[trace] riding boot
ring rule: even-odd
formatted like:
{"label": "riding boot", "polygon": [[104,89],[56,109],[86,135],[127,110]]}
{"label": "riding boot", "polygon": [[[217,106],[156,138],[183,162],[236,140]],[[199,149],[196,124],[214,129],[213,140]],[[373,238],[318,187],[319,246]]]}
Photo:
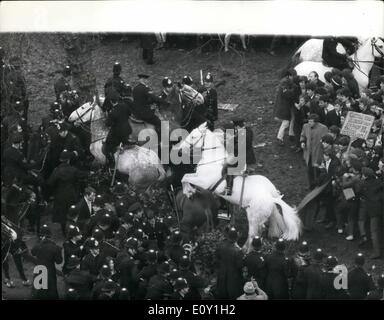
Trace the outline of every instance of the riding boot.
{"label": "riding boot", "polygon": [[107,153],[106,154],[107,165],[108,167],[113,169],[115,165],[115,161],[114,154],[109,152]]}
{"label": "riding boot", "polygon": [[232,194],[233,183],[234,177],[235,176],[231,175],[228,174],[226,178],[227,185],[226,190],[226,194],[227,196],[231,196]]}

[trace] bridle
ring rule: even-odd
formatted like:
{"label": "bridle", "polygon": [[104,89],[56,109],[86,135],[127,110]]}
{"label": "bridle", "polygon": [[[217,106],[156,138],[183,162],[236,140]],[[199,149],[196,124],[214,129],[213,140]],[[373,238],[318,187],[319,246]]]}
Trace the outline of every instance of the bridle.
{"label": "bridle", "polygon": [[372,38],[371,41],[372,55],[374,55],[374,48],[381,56],[381,58],[384,58],[384,52],[378,47],[376,43],[378,40],[379,39],[383,41],[384,41],[382,38]]}
{"label": "bridle", "polygon": [[[206,129],[203,133],[200,129],[201,128],[197,128],[201,134],[200,138],[195,142],[193,144],[189,143],[191,142],[185,141],[190,147],[191,150],[196,144],[202,140],[203,141],[202,144],[201,151],[212,150],[217,149],[221,146],[217,146],[206,148],[204,147],[205,145]],[[200,166],[218,162],[226,159],[226,157],[218,159],[203,163],[198,163],[197,166]]]}
{"label": "bridle", "polygon": [[[76,121],[80,120],[81,124],[81,128],[86,132],[92,134],[92,132],[91,130],[87,128],[86,123],[82,119],[84,116],[90,112],[92,112],[90,116],[90,118],[89,122],[92,123],[93,119],[93,112],[95,108],[98,104],[94,101],[89,109],[81,115],[79,113],[77,108],[75,112],[78,117],[78,119],[74,121]],[[101,140],[105,138],[106,137],[102,137],[100,138],[95,139],[97,140],[93,140],[89,143],[91,144]],[[105,119],[104,117],[96,120],[95,121],[105,120],[103,119]]]}
{"label": "bridle", "polygon": [[[378,40],[379,39],[383,40],[380,38],[372,38],[371,41],[371,50],[372,56],[374,56],[375,50],[381,55],[381,59],[383,59],[384,57],[384,52],[380,49],[376,43]],[[367,60],[359,60],[356,58],[352,60],[353,64],[357,69],[360,72],[369,78],[369,75],[368,75],[362,70],[361,69],[359,62],[371,63],[375,64],[376,61],[374,59],[373,61]],[[382,69],[384,69],[383,68],[376,65],[377,68]],[[354,57],[358,56],[357,55],[356,52],[355,50]]]}
{"label": "bridle", "polygon": [[90,108],[85,112],[81,115],[79,113],[77,108],[76,111],[75,110],[77,117],[78,115],[78,119],[76,121],[80,120],[81,124],[84,125],[85,125],[85,123],[82,119],[85,115],[92,111],[90,121],[92,121],[93,113],[93,111],[97,104],[94,102],[93,102]]}

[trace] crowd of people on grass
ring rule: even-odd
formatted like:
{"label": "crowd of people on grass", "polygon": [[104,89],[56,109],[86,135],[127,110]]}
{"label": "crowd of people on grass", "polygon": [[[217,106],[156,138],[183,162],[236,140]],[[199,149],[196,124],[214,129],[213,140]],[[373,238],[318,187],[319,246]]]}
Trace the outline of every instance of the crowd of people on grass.
{"label": "crowd of people on grass", "polygon": [[[334,286],[334,280],[339,275],[338,268],[342,263],[334,255],[303,241],[295,252],[291,251],[288,243],[282,239],[274,240],[272,251],[265,251],[268,241],[256,236],[252,242],[252,250],[245,254],[239,245],[239,233],[234,226],[229,225],[222,228],[225,240],[218,244],[212,257],[215,267],[213,273],[207,273],[196,252],[199,242],[186,242],[178,227],[177,219],[167,206],[149,204],[144,195],[131,190],[124,179],[120,179],[109,189],[109,178],[104,184],[91,183],[90,153],[83,146],[75,128],[65,121],[73,110],[80,106],[69,83],[70,67],[64,68],[63,75],[54,85],[56,101],[51,104],[49,114],[42,120],[41,129],[35,135],[49,146],[49,154],[42,152],[44,147],[33,151],[28,120],[28,102],[21,67],[15,59],[11,69],[6,66],[2,49],[2,76],[12,85],[2,90],[2,141],[2,263],[5,287],[10,288],[16,287],[10,275],[9,264],[12,257],[23,286],[31,287],[31,299],[40,299],[163,300],[216,299],[262,300],[271,299],[383,299],[384,275],[373,277],[365,267],[366,258],[362,253],[358,253],[347,275],[348,287],[339,289]],[[303,152],[308,169],[309,184],[311,189],[330,181],[320,198],[326,209],[325,222],[327,228],[335,228],[335,232],[346,233],[349,242],[359,236],[363,246],[372,241],[374,259],[382,256],[383,216],[382,182],[383,176],[382,121],[384,90],[384,77],[379,79],[376,89],[359,92],[350,70],[335,71],[326,75],[327,83],[322,83],[314,72],[307,77],[298,77],[289,69],[279,84],[275,105],[276,116],[283,121],[278,134],[278,143],[284,145],[284,130],[288,129],[293,152]],[[113,66],[113,77],[107,80],[105,87],[106,98],[104,107],[114,127],[114,151],[120,142],[131,143],[127,139],[127,128],[120,126],[127,118],[127,106],[138,101],[166,103],[167,90],[173,83],[166,77],[162,83],[164,90],[157,96],[149,89],[145,74],[139,74],[139,84],[132,89],[120,76],[121,67],[118,63]],[[370,135],[363,141],[357,140],[350,144],[349,138],[339,133],[348,110],[372,115],[375,119]],[[47,268],[47,288],[32,286],[33,281],[26,276],[23,265],[26,260]],[[213,76],[209,73],[205,78],[206,84],[207,120],[212,128],[217,118],[217,94],[212,86]],[[29,248],[24,239],[25,234],[38,236]],[[144,106],[148,112],[146,120],[157,124],[149,105]],[[50,214],[52,222],[40,221],[43,208]],[[7,226],[17,231],[17,239],[12,239],[7,233]],[[186,75],[181,82],[185,85],[192,85],[192,79]],[[64,286],[58,285],[59,278],[63,279]],[[60,225],[60,232],[54,227]]]}

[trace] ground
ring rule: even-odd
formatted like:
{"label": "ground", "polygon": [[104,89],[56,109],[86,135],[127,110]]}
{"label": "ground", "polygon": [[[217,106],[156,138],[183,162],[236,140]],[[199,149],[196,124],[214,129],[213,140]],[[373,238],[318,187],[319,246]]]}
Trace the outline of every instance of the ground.
{"label": "ground", "polygon": [[[162,49],[155,52],[156,65],[146,66],[141,59],[141,53],[136,41],[120,41],[120,37],[107,38],[100,42],[100,37],[89,37],[87,41],[90,45],[79,54],[83,69],[95,76],[98,91],[103,92],[104,83],[111,74],[113,62],[118,61],[122,64],[122,77],[133,86],[137,82],[137,73],[146,72],[151,76],[151,85],[155,92],[160,92],[161,81],[164,76],[171,77],[175,81],[180,80],[185,75],[191,75],[195,80],[199,79],[199,71],[210,72],[214,75],[216,83],[224,79],[226,84],[218,88],[219,103],[236,103],[240,105],[235,113],[227,111],[219,111],[219,124],[223,124],[234,115],[244,117],[254,131],[254,139],[255,151],[258,163],[258,173],[267,176],[284,195],[285,201],[291,205],[298,205],[308,191],[305,167],[301,154],[293,153],[288,146],[281,147],[274,142],[280,123],[273,118],[273,107],[274,94],[279,78],[279,72],[286,64],[294,47],[282,47],[277,56],[270,56],[266,50],[268,43],[261,41],[257,42],[252,50],[244,53],[232,50],[228,53],[220,52],[202,52],[198,50],[189,51],[173,49]],[[0,42],[7,50],[10,46],[23,58],[23,69],[27,83],[30,102],[30,115],[31,123],[36,126],[48,111],[49,102],[54,101],[53,82],[58,76],[58,71],[73,58],[63,46],[63,35],[45,34],[10,35],[0,34]],[[320,247],[328,254],[335,255],[348,266],[352,266],[354,255],[359,251],[357,241],[348,242],[334,232],[327,231],[317,224],[314,231],[303,233],[302,240],[307,240],[312,248]],[[11,299],[28,297],[30,290],[22,288],[11,261],[11,268],[17,288],[10,290],[5,288],[6,296]],[[375,274],[383,273],[384,260],[368,260],[367,267],[376,264]],[[27,263],[25,267],[31,279],[31,264]],[[36,240],[32,238],[27,243],[31,244]],[[362,252],[370,254],[366,249]],[[60,279],[59,287],[63,284]]]}

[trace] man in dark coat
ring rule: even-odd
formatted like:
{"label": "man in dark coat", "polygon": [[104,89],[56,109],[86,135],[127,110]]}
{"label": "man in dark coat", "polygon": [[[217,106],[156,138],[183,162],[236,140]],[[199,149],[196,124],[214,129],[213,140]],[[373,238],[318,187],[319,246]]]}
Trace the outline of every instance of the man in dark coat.
{"label": "man in dark coat", "polygon": [[217,295],[217,299],[235,299],[241,295],[243,282],[242,276],[243,258],[243,254],[237,243],[238,234],[236,229],[232,227],[228,232],[227,239],[220,244],[216,252],[217,262],[218,262]]}
{"label": "man in dark coat", "polygon": [[177,230],[175,231],[174,231],[170,238],[171,239],[171,243],[166,248],[166,252],[168,257],[173,260],[173,262],[178,266],[180,262],[183,255],[184,257],[185,251],[182,245],[183,241],[183,239],[181,233]]}
{"label": "man in dark coat", "polygon": [[43,225],[40,231],[41,233],[41,241],[32,248],[31,251],[32,256],[36,257],[36,264],[43,266],[47,269],[47,288],[37,289],[35,286],[33,292],[33,297],[36,299],[47,300],[56,300],[59,298],[57,288],[57,281],[56,268],[55,264],[59,264],[63,262],[62,261],[61,248],[54,243],[51,239],[51,232],[47,225]]}
{"label": "man in dark coat", "polygon": [[[326,209],[325,220],[324,222],[327,222],[327,228],[333,227],[336,221],[335,213],[334,209],[335,205],[335,198],[333,190],[333,184],[336,179],[336,174],[341,165],[340,161],[336,156],[333,147],[329,146],[324,148],[323,157],[323,161],[319,168],[320,169],[319,176],[317,182],[319,186],[328,181],[329,183],[322,193],[321,196]],[[333,139],[330,135],[327,135],[322,138],[322,141],[326,140],[329,142],[333,142]],[[327,139],[332,139],[331,141]]]}
{"label": "man in dark coat", "polygon": [[80,230],[84,231],[85,230],[85,226],[89,221],[91,217],[94,213],[93,207],[93,203],[95,200],[96,195],[96,191],[95,189],[91,187],[87,187],[84,191],[84,195],[81,199],[76,205],[78,212],[78,223],[80,227]]}
{"label": "man in dark coat", "polygon": [[323,277],[322,262],[324,258],[324,255],[321,249],[317,249],[313,255],[313,261],[305,270],[303,276],[304,281],[306,284],[306,288],[305,299],[310,300],[315,300],[323,298],[323,286],[322,288],[323,283],[322,281]]}
{"label": "man in dark coat", "polygon": [[2,175],[3,181],[6,186],[11,185],[15,178],[23,184],[37,184],[38,181],[36,177],[29,173],[29,170],[33,168],[32,164],[28,163],[21,151],[23,140],[22,134],[16,133],[11,137],[11,146],[5,150],[3,155],[4,167]]}
{"label": "man in dark coat", "polygon": [[100,249],[99,242],[94,238],[89,238],[84,245],[85,246],[87,247],[89,252],[84,257],[81,263],[81,270],[88,271],[91,275],[96,277],[98,275],[103,262],[101,259],[100,254]]}
{"label": "man in dark coat", "polygon": [[308,79],[309,83],[310,83],[314,84],[317,88],[320,87],[324,87],[324,82],[322,82],[319,78],[319,76],[317,72],[315,71],[313,71],[308,74]]}
{"label": "man in dark coat", "polygon": [[68,274],[65,276],[64,280],[66,289],[73,288],[78,294],[78,298],[82,300],[89,299],[91,295],[91,293],[95,279],[95,277],[91,275],[88,271],[80,270],[81,261],[79,257],[75,255],[69,257],[67,265],[68,270]]}
{"label": "man in dark coat", "polygon": [[62,268],[63,274],[67,274],[69,272],[69,268],[67,267],[69,260],[70,257],[74,255],[80,258],[82,254],[82,251],[80,247],[80,243],[79,243],[82,238],[80,231],[76,226],[71,225],[68,227],[67,234],[67,239],[68,240],[63,243],[63,252],[64,262]]}
{"label": "man in dark coat", "polygon": [[148,283],[148,287],[145,299],[156,300],[163,300],[169,298],[173,292],[173,288],[171,284],[167,278],[170,272],[170,266],[168,262],[164,262],[157,267],[157,274],[151,277]]}
{"label": "man in dark coat", "polygon": [[334,269],[338,264],[337,258],[333,256],[328,256],[325,264],[326,272],[323,273],[322,278],[322,286],[321,284],[323,294],[322,299],[331,300],[346,300],[350,298],[347,292],[344,288],[337,288],[335,285],[335,279],[341,274]]}
{"label": "man in dark coat", "polygon": [[125,82],[124,81],[120,75],[122,70],[122,68],[119,62],[115,62],[113,68],[113,76],[107,80],[104,87],[105,91],[105,95],[107,99],[108,91],[111,87],[114,90],[121,96]]}
{"label": "man in dark coat", "polygon": [[59,78],[54,84],[54,89],[56,97],[56,100],[59,101],[60,99],[60,94],[65,91],[69,91],[71,90],[70,83],[71,69],[69,65],[66,65],[62,73],[62,77]]}
{"label": "man in dark coat", "polygon": [[139,271],[138,266],[138,259],[137,255],[138,251],[138,243],[137,238],[131,237],[126,240],[124,244],[125,250],[123,250],[117,255],[116,262],[117,269],[119,273],[120,277],[120,286],[127,288],[131,295],[134,299],[136,296],[138,282],[137,277]]}
{"label": "man in dark coat", "polygon": [[295,101],[296,101],[300,93],[300,89],[293,81],[294,72],[288,71],[279,84],[276,95],[275,102],[275,108],[274,113],[275,117],[282,121],[282,122],[277,135],[278,142],[280,145],[284,145],[284,138],[285,130],[289,128]]}
{"label": "man in dark coat", "polygon": [[28,142],[31,130],[28,124],[27,119],[23,113],[23,106],[22,101],[18,100],[12,104],[12,109],[3,119],[1,123],[2,125],[2,134],[5,134],[2,138],[5,142],[15,132],[18,126],[20,126],[24,145],[23,152],[25,155],[28,147]]}
{"label": "man in dark coat", "polygon": [[78,201],[78,185],[81,180],[87,177],[87,172],[82,171],[70,165],[72,153],[66,149],[62,151],[60,158],[61,163],[52,173],[47,182],[47,185],[51,188],[54,197],[53,212],[53,221],[61,224],[63,234],[65,235],[66,230],[65,229],[66,218],[67,212],[70,206]]}
{"label": "man in dark coat", "polygon": [[189,285],[186,279],[184,278],[177,278],[175,282],[174,289],[174,293],[171,295],[170,300],[189,300],[188,294],[189,290]]}
{"label": "man in dark coat", "polygon": [[140,43],[142,50],[142,57],[146,64],[151,65],[155,63],[154,58],[154,49],[157,41],[154,33],[145,33],[140,36]]}
{"label": "man in dark coat", "polygon": [[156,116],[150,105],[153,103],[157,103],[160,105],[169,105],[169,103],[154,95],[148,85],[148,80],[149,76],[144,74],[139,74],[139,84],[134,87],[133,92],[133,114],[138,118],[155,126],[155,130],[160,134],[161,124],[160,119]]}
{"label": "man in dark coat", "polygon": [[267,273],[265,285],[265,290],[270,300],[271,299],[289,299],[288,273],[289,269],[288,260],[285,255],[285,251],[286,245],[283,239],[279,239],[275,246],[275,250],[271,254],[266,257],[266,267]]}
{"label": "man in dark coat", "polygon": [[371,277],[364,269],[365,259],[362,253],[358,253],[355,259],[355,268],[348,272],[348,291],[351,299],[356,300],[365,300],[367,296],[368,292],[374,289],[374,285],[373,281]]}
{"label": "man in dark coat", "polygon": [[262,241],[260,237],[256,236],[252,241],[252,251],[245,256],[244,260],[244,264],[247,268],[249,275],[254,278],[260,287],[264,289],[265,280],[266,276],[265,257],[261,252],[262,246]]}
{"label": "man in dark coat", "polygon": [[189,298],[193,300],[201,300],[201,297],[202,298],[200,293],[203,288],[207,286],[203,278],[194,273],[190,270],[191,266],[191,264],[190,257],[184,255],[181,259],[179,266],[179,270],[177,273],[177,277],[180,278],[185,278],[189,285],[188,299]]}
{"label": "man in dark coat", "polygon": [[361,197],[361,210],[365,210],[365,214],[369,217],[370,222],[370,226],[371,236],[373,248],[373,253],[372,258],[377,259],[381,257],[381,251],[383,245],[381,241],[384,220],[383,211],[384,204],[383,203],[383,196],[382,198],[384,188],[382,179],[376,179],[374,172],[371,168],[363,167],[362,170],[362,180],[359,186]]}
{"label": "man in dark coat", "polygon": [[49,155],[47,159],[47,163],[49,167],[48,172],[51,173],[53,169],[59,165],[60,161],[59,159],[61,154],[64,149],[72,153],[71,163],[77,166],[80,165],[80,161],[84,158],[84,150],[82,146],[78,137],[69,131],[69,125],[65,122],[59,125],[59,134],[53,138],[50,147]]}
{"label": "man in dark coat", "polygon": [[308,243],[304,240],[300,245],[298,254],[294,257],[292,262],[291,269],[291,275],[293,279],[291,294],[291,299],[305,299],[307,291],[307,283],[305,275],[306,270],[310,265],[310,255]]}

